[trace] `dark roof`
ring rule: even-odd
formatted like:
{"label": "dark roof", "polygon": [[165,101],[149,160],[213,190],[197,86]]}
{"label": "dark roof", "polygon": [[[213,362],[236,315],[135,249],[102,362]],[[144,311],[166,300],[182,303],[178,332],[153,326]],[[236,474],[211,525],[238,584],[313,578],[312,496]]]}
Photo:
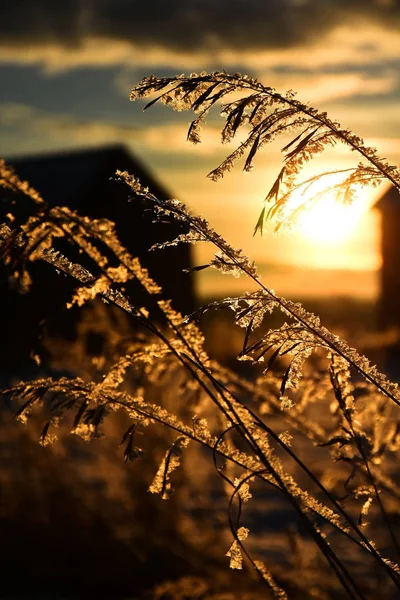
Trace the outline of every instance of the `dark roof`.
{"label": "dark roof", "polygon": [[384,191],[382,195],[379,199],[375,204],[374,208],[376,208],[379,210],[385,210],[391,208],[400,209],[400,195],[398,190],[394,186],[390,186]]}
{"label": "dark roof", "polygon": [[156,182],[142,164],[122,144],[106,146],[47,154],[23,156],[9,159],[8,163],[13,166],[19,177],[27,181],[38,191],[49,205],[66,205],[74,209],[78,208],[85,199],[102,184],[107,182],[117,169],[125,170],[136,175],[143,185],[150,187],[153,193],[160,197],[171,197],[169,193]]}

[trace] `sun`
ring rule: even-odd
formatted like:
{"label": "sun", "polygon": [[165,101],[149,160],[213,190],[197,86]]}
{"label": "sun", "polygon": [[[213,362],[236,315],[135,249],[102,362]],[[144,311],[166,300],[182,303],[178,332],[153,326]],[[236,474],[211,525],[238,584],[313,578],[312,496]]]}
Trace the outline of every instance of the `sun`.
{"label": "sun", "polygon": [[294,211],[303,206],[303,210],[297,217],[297,228],[300,235],[306,242],[322,246],[339,247],[351,239],[355,234],[368,207],[360,188],[354,190],[356,194],[352,204],[344,204],[337,199],[337,194],[345,180],[347,173],[339,171],[325,174],[323,178],[315,178],[308,186],[300,186],[292,193],[289,208]]}
{"label": "sun", "polygon": [[307,211],[304,212],[299,221],[299,230],[302,237],[310,241],[325,245],[338,245],[348,240],[352,235],[360,219],[363,209],[359,202],[355,201],[352,205],[344,205],[337,202],[333,195],[328,193],[318,201],[318,202]]}

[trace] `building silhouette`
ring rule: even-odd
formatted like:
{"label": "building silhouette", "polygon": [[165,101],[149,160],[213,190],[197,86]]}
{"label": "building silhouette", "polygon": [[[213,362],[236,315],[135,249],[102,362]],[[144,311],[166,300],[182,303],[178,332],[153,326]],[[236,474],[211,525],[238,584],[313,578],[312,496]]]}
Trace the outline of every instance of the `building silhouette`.
{"label": "building silhouette", "polygon": [[[400,195],[397,189],[391,185],[383,194],[374,207],[379,210],[381,217],[381,249],[382,263],[380,273],[380,293],[378,303],[378,325],[381,330],[400,330]],[[393,377],[400,378],[400,342],[396,342],[387,347],[385,360],[388,373]]]}
{"label": "building silhouette", "polygon": [[[133,256],[137,256],[152,276],[163,289],[163,297],[171,299],[173,307],[184,314],[190,313],[195,307],[193,274],[184,271],[192,266],[191,247],[187,244],[166,248],[162,251],[149,252],[149,248],[156,242],[170,240],[182,232],[182,225],[171,222],[153,224],[154,217],[139,199],[135,199],[131,190],[113,177],[117,169],[124,170],[135,175],[153,194],[162,199],[171,197],[170,193],[156,181],[141,163],[122,145],[111,146],[43,155],[19,157],[8,161],[21,179],[28,181],[38,191],[49,206],[67,206],[80,214],[95,218],[106,218],[116,223],[116,230],[120,240]],[[78,311],[64,309],[66,304],[77,283],[56,274],[50,265],[38,261],[31,265],[34,283],[29,294],[23,295],[9,289],[4,271],[1,278],[0,315],[0,329],[3,333],[3,340],[0,344],[0,358],[3,366],[1,370],[8,369],[14,372],[32,352],[40,331],[40,323],[47,321],[54,330],[70,337],[74,335],[74,320]],[[150,298],[137,282],[131,282],[128,286],[136,302],[152,311],[156,319],[161,318],[154,299]],[[2,191],[3,211],[9,209],[7,193]],[[18,215],[18,197],[11,211]],[[77,254],[71,258],[78,261],[83,258]]]}

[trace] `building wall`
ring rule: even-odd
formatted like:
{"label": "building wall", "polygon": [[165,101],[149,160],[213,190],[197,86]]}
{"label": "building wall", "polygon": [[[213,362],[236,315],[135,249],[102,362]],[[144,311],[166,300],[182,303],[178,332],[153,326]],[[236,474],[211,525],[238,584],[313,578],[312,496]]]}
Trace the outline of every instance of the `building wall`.
{"label": "building wall", "polygon": [[400,202],[398,207],[391,204],[381,211],[381,238],[382,266],[380,275],[381,287],[379,306],[379,323],[381,328],[387,328],[395,326],[400,326]]}

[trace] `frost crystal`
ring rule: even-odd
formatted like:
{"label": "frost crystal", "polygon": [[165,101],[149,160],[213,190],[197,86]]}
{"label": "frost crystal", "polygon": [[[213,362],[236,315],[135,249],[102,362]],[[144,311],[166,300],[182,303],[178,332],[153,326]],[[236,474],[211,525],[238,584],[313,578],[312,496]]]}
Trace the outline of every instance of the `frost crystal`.
{"label": "frost crystal", "polygon": [[237,536],[238,540],[234,540],[225,556],[230,557],[230,568],[239,570],[243,568],[243,562],[242,553],[240,545],[238,541],[243,541],[248,538],[249,529],[244,527],[240,527],[237,531]]}
{"label": "frost crystal", "polygon": [[172,493],[172,487],[170,481],[170,475],[180,464],[181,453],[184,448],[188,446],[190,439],[184,436],[179,436],[167,452],[158,470],[152,483],[149,488],[149,491],[154,494],[159,494],[163,500],[168,499]]}
{"label": "frost crystal", "polygon": [[[250,493],[250,489],[249,482],[247,481],[243,483],[242,484],[243,478],[244,477],[240,478],[235,478],[234,481],[234,485],[237,490],[238,488],[238,493],[241,499],[241,500],[245,503],[249,502],[247,501],[252,498],[252,494]],[[247,478],[247,475],[243,476]]]}
{"label": "frost crystal", "polygon": [[288,600],[288,597],[286,593],[281,587],[277,585],[272,575],[264,563],[258,560],[254,560],[254,565],[255,567],[272,591],[274,598],[281,600]]}

